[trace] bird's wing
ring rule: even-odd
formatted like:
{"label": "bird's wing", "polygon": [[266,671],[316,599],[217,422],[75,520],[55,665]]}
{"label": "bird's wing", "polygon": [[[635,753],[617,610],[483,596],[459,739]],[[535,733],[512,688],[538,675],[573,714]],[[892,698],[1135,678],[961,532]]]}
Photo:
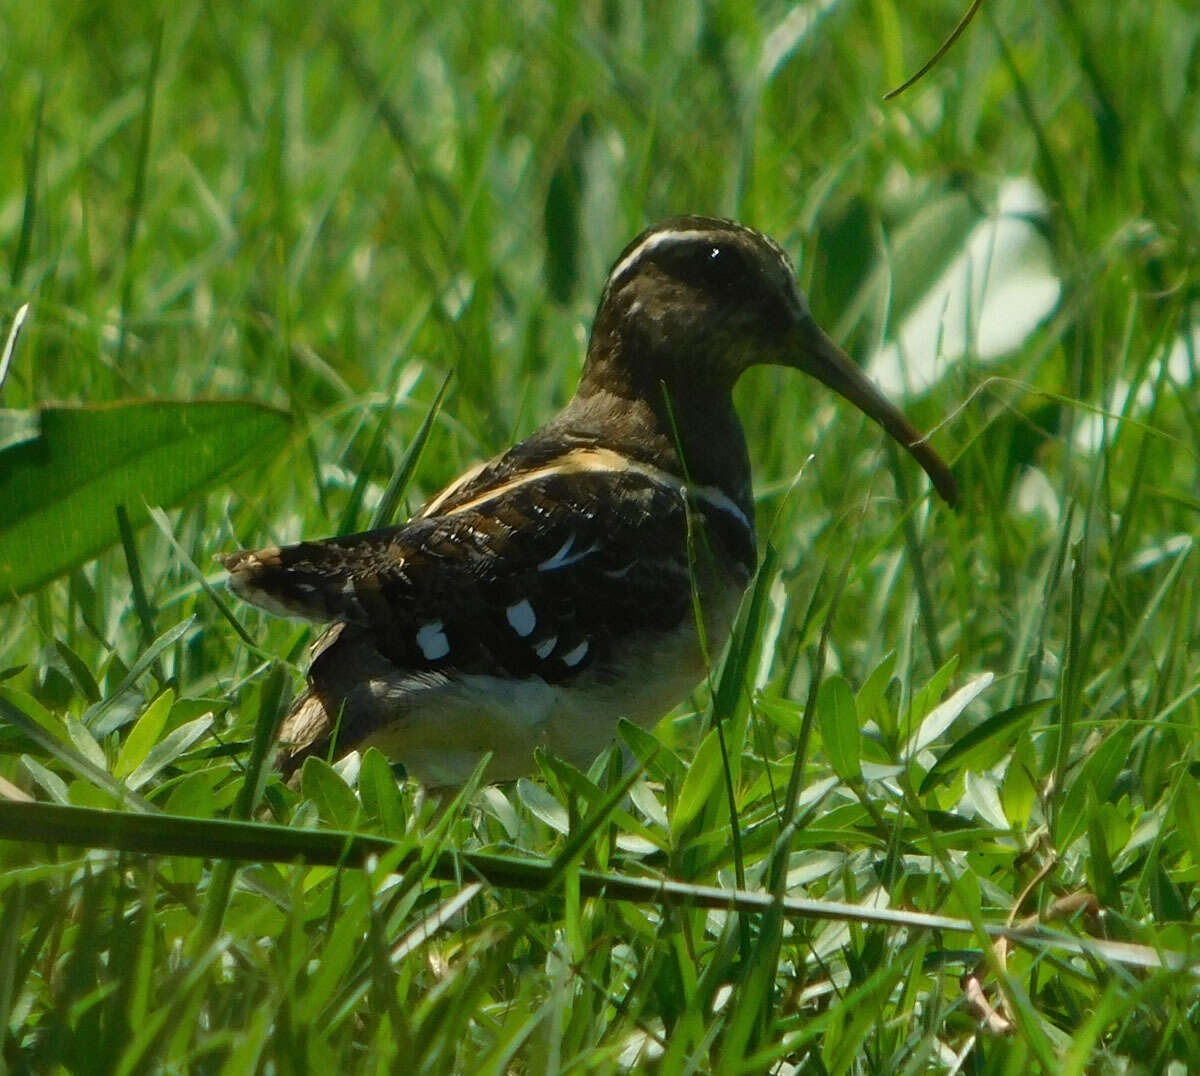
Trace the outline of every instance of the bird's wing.
{"label": "bird's wing", "polygon": [[[461,492],[405,525],[332,540],[234,554],[224,560],[235,592],[270,611],[353,625],[356,638],[367,632],[380,655],[404,672],[473,672],[517,678],[535,675],[556,683],[604,661],[616,640],[642,630],[670,631],[691,614],[692,582],[689,555],[689,496],[679,479],[623,459],[608,450],[589,449],[525,471],[464,498]],[[701,501],[698,505],[718,540],[741,547],[740,559],[753,560],[752,531],[724,506]]]}

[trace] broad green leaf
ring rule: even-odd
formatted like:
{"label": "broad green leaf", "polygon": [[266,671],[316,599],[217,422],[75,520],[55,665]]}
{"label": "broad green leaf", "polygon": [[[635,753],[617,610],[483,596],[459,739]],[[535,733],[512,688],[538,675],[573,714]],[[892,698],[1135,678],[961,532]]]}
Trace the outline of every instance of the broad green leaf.
{"label": "broad green leaf", "polygon": [[150,749],[145,758],[129,776],[125,782],[129,788],[136,790],[140,788],[155,776],[161,769],[177,760],[196,742],[208,732],[212,725],[212,715],[206,715],[178,727]]}
{"label": "broad green leaf", "polygon": [[379,824],[384,835],[395,838],[403,835],[405,827],[403,803],[396,776],[384,755],[376,748],[368,748],[363,757],[356,786],[366,814],[369,819]]}
{"label": "broad green leaf", "polygon": [[911,737],[913,729],[918,727],[935,706],[937,700],[943,696],[958,665],[958,655],[953,655],[946,662],[931,678],[927,683],[914,693],[905,719],[899,730],[900,736]]}
{"label": "broad green leaf", "polygon": [[70,801],[68,786],[62,778],[52,772],[28,755],[23,755],[20,760],[20,764],[37,784],[58,804],[69,805]]}
{"label": "broad green leaf", "polygon": [[574,765],[538,748],[535,752],[535,762],[546,776],[557,781],[560,788],[568,794],[579,797],[581,803],[590,806],[602,799],[604,794],[599,787]]}
{"label": "broad green leaf", "polygon": [[[97,764],[70,744],[63,735],[63,723],[74,720],[68,717],[62,722],[50,715],[33,699],[14,689],[0,687],[0,722],[13,726],[45,752],[59,761],[71,771],[107,794],[113,800],[126,803],[140,811],[154,810],[149,803],[113,778],[103,765],[103,753],[99,752],[101,763]],[[79,722],[75,721],[76,730],[83,732],[86,739],[91,737]],[[87,787],[78,781],[74,787]],[[77,801],[72,793],[72,803]]]}
{"label": "broad green leaf", "polygon": [[322,820],[331,827],[344,830],[353,830],[357,824],[362,808],[354,793],[329,763],[312,755],[305,760],[301,773],[303,794],[316,803]]}
{"label": "broad green leaf", "polygon": [[318,1020],[322,1007],[326,1005],[338,987],[346,969],[358,954],[360,940],[366,931],[364,924],[365,904],[364,893],[360,890],[351,900],[343,904],[333,922],[328,944],[323,947],[319,965],[307,984],[297,1012],[297,1017],[307,1025]]}
{"label": "broad green leaf", "polygon": [[984,822],[1001,830],[1011,829],[1009,821],[1005,815],[998,791],[997,783],[989,774],[980,774],[968,770],[964,776],[964,798],[974,809],[978,818]]}
{"label": "broad green leaf", "polygon": [[[7,702],[47,733],[65,743],[64,731],[60,719],[38,701],[33,695],[10,686],[0,686],[0,701]],[[6,718],[3,708],[0,708],[0,719]]]}
{"label": "broad green leaf", "polygon": [[1033,742],[1027,738],[1018,741],[1000,790],[1001,800],[1005,815],[1018,830],[1028,825],[1037,794],[1032,775],[1038,773]]}
{"label": "broad green leaf", "polygon": [[669,821],[667,813],[662,804],[644,779],[634,785],[630,792],[631,800],[642,814],[646,818],[654,825],[664,830],[669,830]]}
{"label": "broad green leaf", "polygon": [[981,758],[995,751],[988,764],[1009,748],[1015,737],[1034,717],[1048,710],[1055,700],[1050,697],[1012,707],[992,716],[962,736],[941,754],[922,782],[920,792],[924,794],[949,777],[955,769],[978,767]]}
{"label": "broad green leaf", "polygon": [[565,835],[569,833],[570,827],[568,813],[565,807],[560,803],[543,787],[525,778],[520,778],[517,783],[517,793],[522,803],[538,818],[553,830]]}
{"label": "broad green leaf", "polygon": [[[602,798],[589,803],[588,810],[578,825],[572,828],[567,840],[555,859],[552,876],[556,878],[565,875],[569,881],[578,864],[578,859],[596,834],[610,819],[616,817],[628,828],[638,825],[633,818],[618,809],[618,805],[625,799],[633,785],[641,776],[641,770],[634,769],[613,787],[604,791]],[[602,841],[595,851],[601,864],[607,863]],[[566,771],[573,769],[569,764],[556,759],[557,763]],[[586,778],[579,774],[578,781],[586,782]]]}
{"label": "broad green leaf", "polygon": [[861,722],[876,721],[886,736],[890,738],[895,736],[896,717],[887,703],[885,694],[893,676],[896,662],[896,650],[889,651],[867,677],[856,697],[856,704]]}
{"label": "broad green leaf", "polygon": [[716,789],[723,771],[719,737],[719,727],[714,727],[709,732],[699,747],[685,776],[671,820],[672,839],[676,841],[690,823],[700,812]]}
{"label": "broad green leaf", "polygon": [[149,752],[158,740],[174,702],[175,694],[173,689],[168,688],[149,705],[133,726],[120,751],[114,770],[115,776],[124,777],[131,773],[144,762]]}
{"label": "broad green leaf", "polygon": [[1122,769],[1129,763],[1129,753],[1136,729],[1128,724],[1114,732],[1086,759],[1068,790],[1062,807],[1057,817],[1056,846],[1065,850],[1079,835],[1088,823],[1091,814],[1086,810],[1089,794],[1095,804],[1103,804],[1111,794]]}
{"label": "broad green leaf", "polygon": [[835,674],[829,677],[820,685],[818,699],[818,713],[822,735],[834,772],[844,780],[853,780],[861,776],[859,749],[860,730],[854,696],[851,687],[844,677]]}
{"label": "broad green leaf", "polygon": [[270,456],[285,438],[291,422],[285,413],[257,404],[233,400],[200,402],[138,401],[95,406],[46,408],[40,412],[41,436],[0,450],[0,503],[5,507],[0,523],[0,599],[33,589],[95,556],[120,538],[115,506],[124,505],[134,526],[147,522],[146,505],[177,506],[250,463]]}
{"label": "broad green leaf", "polygon": [[71,741],[83,757],[100,770],[105,770],[107,766],[104,750],[86,727],[76,718],[68,713],[63,716],[64,725]]}
{"label": "broad green leaf", "polygon": [[953,694],[949,699],[930,710],[915,733],[910,738],[907,748],[908,752],[915,754],[930,745],[942,735],[962,713],[970,703],[988,687],[994,679],[994,674],[986,671],[973,679]]}
{"label": "broad green leaf", "polygon": [[215,787],[223,775],[211,769],[186,774],[170,791],[163,810],[168,813],[198,818],[210,818],[215,816],[219,805]]}
{"label": "broad green leaf", "polygon": [[677,787],[685,776],[686,768],[676,754],[648,731],[624,719],[618,719],[618,734],[630,751],[644,767],[647,775],[652,779]]}
{"label": "broad green leaf", "polygon": [[801,734],[803,719],[803,705],[792,700],[767,696],[760,693],[755,701],[755,708],[758,715],[769,720],[791,736],[797,737]]}

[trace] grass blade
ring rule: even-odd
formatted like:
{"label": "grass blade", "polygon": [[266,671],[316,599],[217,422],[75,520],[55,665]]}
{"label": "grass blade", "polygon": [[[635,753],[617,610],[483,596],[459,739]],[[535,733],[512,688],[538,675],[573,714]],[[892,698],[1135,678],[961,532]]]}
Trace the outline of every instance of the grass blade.
{"label": "grass blade", "polygon": [[453,374],[446,375],[430,408],[405,452],[395,473],[387,486],[371,522],[371,529],[386,526],[391,522],[418,465]]}

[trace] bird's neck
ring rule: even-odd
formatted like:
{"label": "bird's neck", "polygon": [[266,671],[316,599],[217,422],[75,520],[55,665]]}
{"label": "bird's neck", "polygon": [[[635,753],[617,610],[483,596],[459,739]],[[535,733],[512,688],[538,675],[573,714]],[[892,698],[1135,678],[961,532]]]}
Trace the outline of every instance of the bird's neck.
{"label": "bird's neck", "polygon": [[626,361],[622,354],[599,353],[591,348],[577,394],[558,419],[563,426],[581,434],[603,431],[605,440],[699,486],[714,486],[732,499],[750,519],[753,509],[749,457],[742,428],[734,409],[730,384],[707,383],[676,370],[669,361],[655,362],[652,356],[639,355],[637,361]]}

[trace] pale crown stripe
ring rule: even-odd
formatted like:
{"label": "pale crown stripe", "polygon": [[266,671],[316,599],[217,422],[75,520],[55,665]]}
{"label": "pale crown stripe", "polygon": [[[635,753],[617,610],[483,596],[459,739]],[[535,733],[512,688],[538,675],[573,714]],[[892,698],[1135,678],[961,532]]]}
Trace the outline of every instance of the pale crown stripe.
{"label": "pale crown stripe", "polygon": [[615,288],[639,259],[660,247],[687,242],[698,237],[709,238],[716,247],[728,242],[728,237],[732,235],[743,238],[750,235],[757,244],[765,243],[778,259],[784,280],[791,285],[806,311],[807,304],[803,296],[795,286],[794,275],[788,255],[780,245],[768,236],[753,232],[731,221],[718,231],[711,228],[677,229],[658,231],[648,236],[613,268],[609,276],[608,290]]}
{"label": "pale crown stripe", "polygon": [[650,235],[614,267],[609,277],[609,288],[615,287],[621,278],[637,261],[650,252],[663,246],[682,243],[699,236],[712,235],[711,229],[687,229],[683,230],[667,230],[656,232]]}

